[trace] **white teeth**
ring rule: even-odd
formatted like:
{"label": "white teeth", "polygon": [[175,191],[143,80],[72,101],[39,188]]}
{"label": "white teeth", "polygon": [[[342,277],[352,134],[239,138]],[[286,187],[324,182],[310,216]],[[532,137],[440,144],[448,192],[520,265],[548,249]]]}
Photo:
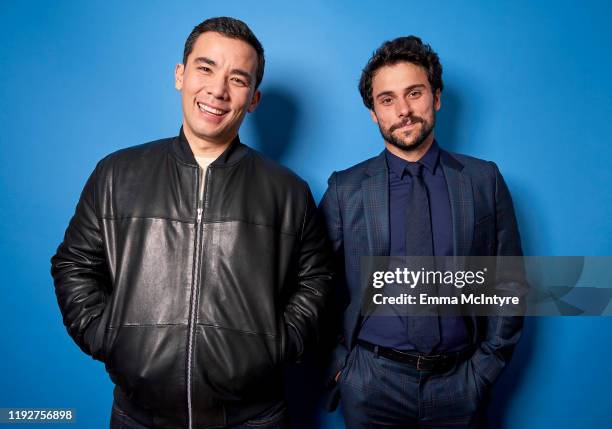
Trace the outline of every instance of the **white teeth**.
{"label": "white teeth", "polygon": [[201,111],[205,111],[216,115],[221,115],[225,113],[224,111],[217,109],[213,108],[202,103],[198,103],[198,106]]}

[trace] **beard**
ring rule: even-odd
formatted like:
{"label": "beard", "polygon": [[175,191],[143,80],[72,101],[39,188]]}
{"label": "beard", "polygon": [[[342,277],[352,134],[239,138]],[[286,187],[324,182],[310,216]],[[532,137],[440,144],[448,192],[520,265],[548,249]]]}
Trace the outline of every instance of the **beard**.
{"label": "beard", "polygon": [[[431,123],[420,117],[413,115],[404,119],[403,121],[392,125],[389,128],[385,129],[379,124],[379,129],[382,136],[385,141],[403,151],[408,152],[414,151],[422,145],[431,134],[435,126],[436,116],[434,110],[433,119]],[[392,134],[394,131],[405,126],[408,121],[415,123],[421,123],[421,130],[417,135],[411,138],[411,136],[415,131],[404,133],[404,137],[398,137]]]}

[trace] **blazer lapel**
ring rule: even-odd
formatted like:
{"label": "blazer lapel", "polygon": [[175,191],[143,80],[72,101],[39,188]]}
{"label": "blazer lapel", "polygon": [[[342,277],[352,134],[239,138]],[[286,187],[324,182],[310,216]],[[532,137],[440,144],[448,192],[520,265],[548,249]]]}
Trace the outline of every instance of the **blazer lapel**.
{"label": "blazer lapel", "polygon": [[389,206],[388,183],[388,170],[384,150],[380,155],[371,161],[366,171],[366,177],[362,182],[361,187],[363,198],[363,207],[367,233],[368,245],[367,256],[385,256],[389,254]]}
{"label": "blazer lapel", "polygon": [[367,314],[372,305],[372,296],[374,289],[369,286],[363,274],[375,271],[375,260],[370,256],[388,256],[390,243],[388,175],[388,169],[384,151],[380,155],[370,161],[361,184],[361,189],[363,201],[363,209],[367,238],[367,248],[360,252],[362,256],[360,263],[361,270],[360,277],[361,300],[359,316],[355,318],[351,337],[349,341],[349,347],[353,346],[359,326],[363,319],[363,314]]}
{"label": "blazer lapel", "polygon": [[446,179],[449,195],[451,210],[453,229],[453,242],[454,254],[457,256],[469,256],[472,245],[474,226],[474,203],[472,185],[470,177],[463,173],[463,165],[447,151],[441,150],[440,157],[441,162]]}

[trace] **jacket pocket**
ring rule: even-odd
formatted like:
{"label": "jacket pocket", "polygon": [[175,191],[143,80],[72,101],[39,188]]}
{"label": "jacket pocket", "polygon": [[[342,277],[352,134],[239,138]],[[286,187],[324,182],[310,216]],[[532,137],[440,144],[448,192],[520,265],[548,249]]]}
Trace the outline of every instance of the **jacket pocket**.
{"label": "jacket pocket", "polygon": [[184,395],[185,389],[185,359],[186,325],[125,325],[111,328],[108,332],[108,346],[105,365],[112,381],[120,388],[127,398],[134,401],[141,406],[155,409],[162,413],[182,413],[182,401],[176,400]]}
{"label": "jacket pocket", "polygon": [[196,338],[195,363],[194,371],[196,374],[195,383],[208,384],[221,398],[228,399],[242,398],[247,395],[256,393],[262,397],[266,394],[266,390],[274,390],[282,372],[282,335],[277,336],[269,334],[255,333],[198,324]]}
{"label": "jacket pocket", "polygon": [[84,334],[84,339],[89,347],[92,357],[97,360],[104,362],[105,360],[105,344],[107,337],[106,333],[109,319],[111,305],[108,301],[101,315],[95,319],[91,321]]}

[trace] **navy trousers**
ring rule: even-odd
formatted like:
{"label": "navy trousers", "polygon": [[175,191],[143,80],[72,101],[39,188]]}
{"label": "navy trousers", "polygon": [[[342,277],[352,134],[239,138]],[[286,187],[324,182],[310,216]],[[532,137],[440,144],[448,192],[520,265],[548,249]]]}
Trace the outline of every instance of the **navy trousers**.
{"label": "navy trousers", "polygon": [[357,345],[348,357],[346,365],[339,376],[340,400],[347,429],[408,428],[454,429],[463,428],[486,428],[486,405],[488,393],[474,373],[470,360],[457,363],[451,368],[444,372],[419,371],[410,365],[390,360]]}

